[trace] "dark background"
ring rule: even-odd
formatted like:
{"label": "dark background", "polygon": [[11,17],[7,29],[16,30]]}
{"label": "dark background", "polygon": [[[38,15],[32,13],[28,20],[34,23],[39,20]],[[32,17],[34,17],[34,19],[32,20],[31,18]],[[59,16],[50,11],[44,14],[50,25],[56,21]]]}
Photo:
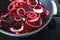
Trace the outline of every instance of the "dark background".
{"label": "dark background", "polygon": [[35,34],[31,36],[22,38],[18,37],[12,37],[5,35],[1,33],[0,34],[0,40],[60,40],[60,0],[55,0],[56,4],[57,4],[58,10],[57,16],[54,16],[50,23],[48,23],[50,24],[45,27],[47,28],[45,28],[41,31],[36,34]]}

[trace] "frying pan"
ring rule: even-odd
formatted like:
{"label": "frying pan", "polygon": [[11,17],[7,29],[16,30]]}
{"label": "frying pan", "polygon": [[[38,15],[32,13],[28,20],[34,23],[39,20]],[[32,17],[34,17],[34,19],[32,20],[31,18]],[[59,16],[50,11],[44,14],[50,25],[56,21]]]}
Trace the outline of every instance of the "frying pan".
{"label": "frying pan", "polygon": [[55,16],[57,12],[57,7],[54,1],[54,0],[39,0],[39,3],[41,1],[41,3],[45,8],[49,10],[49,17],[48,15],[46,22],[42,25],[43,26],[38,29],[29,33],[23,34],[13,34],[5,31],[1,29],[0,30],[1,33],[11,36],[19,37],[23,37],[32,35],[38,32],[39,32],[46,27],[51,20],[54,14]]}

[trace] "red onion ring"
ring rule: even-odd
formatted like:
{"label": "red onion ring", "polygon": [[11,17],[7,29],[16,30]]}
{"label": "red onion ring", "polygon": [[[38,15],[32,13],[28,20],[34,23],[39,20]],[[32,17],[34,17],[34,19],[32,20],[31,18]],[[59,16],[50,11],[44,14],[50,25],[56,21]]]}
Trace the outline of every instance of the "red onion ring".
{"label": "red onion ring", "polygon": [[[19,8],[18,10],[17,8],[17,14],[20,16],[24,16],[26,13],[24,9],[23,8]],[[25,14],[20,14],[19,12],[21,9],[24,13]]]}
{"label": "red onion ring", "polygon": [[42,19],[40,18],[39,22],[40,20],[40,24],[38,26],[32,25],[27,21],[26,20],[26,24],[34,28],[38,28],[42,26]]}
{"label": "red onion ring", "polygon": [[24,24],[22,24],[21,28],[16,30],[17,29],[15,29],[11,27],[10,30],[12,32],[16,32],[14,33],[19,34],[20,31],[21,33],[24,29]]}
{"label": "red onion ring", "polygon": [[[13,18],[15,19],[14,20],[18,22],[22,20],[22,18],[18,16],[17,16]],[[18,20],[18,18],[19,18],[19,19]]]}
{"label": "red onion ring", "polygon": [[34,5],[30,3],[32,3],[31,0],[27,0],[27,4],[31,6],[35,6],[39,3],[37,2],[39,1],[35,0],[33,2],[35,1],[37,3]]}

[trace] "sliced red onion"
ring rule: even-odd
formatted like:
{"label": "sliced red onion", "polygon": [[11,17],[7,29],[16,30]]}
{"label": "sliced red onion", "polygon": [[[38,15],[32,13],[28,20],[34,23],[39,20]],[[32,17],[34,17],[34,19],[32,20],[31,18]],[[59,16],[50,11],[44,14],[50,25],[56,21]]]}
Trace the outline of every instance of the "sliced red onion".
{"label": "sliced red onion", "polygon": [[[16,1],[13,1],[13,2],[9,4],[8,9],[8,11],[12,11],[16,9],[15,6],[16,8],[16,3],[15,5]],[[12,8],[11,9],[11,7],[12,7]]]}
{"label": "sliced red onion", "polygon": [[40,14],[38,17],[34,19],[28,20],[28,22],[35,22],[39,20],[40,16]]}
{"label": "sliced red onion", "polygon": [[[35,12],[31,11],[30,11],[26,13],[28,15],[26,16],[32,19],[34,19],[38,16],[37,15]],[[33,15],[34,15],[34,16],[33,17]]]}
{"label": "sliced red onion", "polygon": [[47,10],[46,9],[45,14],[48,16],[49,15],[49,11]]}
{"label": "sliced red onion", "polygon": [[43,13],[43,8],[39,9],[34,9],[33,7],[33,11],[37,13]]}
{"label": "sliced red onion", "polygon": [[26,20],[26,24],[34,28],[38,28],[42,26],[42,19],[38,20],[40,21],[40,24],[37,26],[31,24],[27,21]]}
{"label": "sliced red onion", "polygon": [[36,6],[38,4],[38,0],[35,0],[33,2],[35,1],[37,3],[34,5],[30,3],[32,3],[31,0],[27,0],[27,4],[31,6]]}
{"label": "sliced red onion", "polygon": [[22,24],[20,29],[17,29],[17,30],[11,27],[11,29],[10,27],[11,32],[16,32],[14,33],[19,34],[20,31],[21,33],[24,29],[24,24]]}
{"label": "sliced red onion", "polygon": [[[19,8],[18,10],[17,8],[17,13],[20,17],[21,16],[25,15],[26,12],[25,11],[23,8]],[[21,9],[22,11],[23,9],[23,15],[19,13]]]}
{"label": "sliced red onion", "polygon": [[[22,20],[22,18],[18,16],[17,16],[13,18],[15,19],[14,20],[18,22]],[[18,18],[19,18],[19,19],[18,20]]]}

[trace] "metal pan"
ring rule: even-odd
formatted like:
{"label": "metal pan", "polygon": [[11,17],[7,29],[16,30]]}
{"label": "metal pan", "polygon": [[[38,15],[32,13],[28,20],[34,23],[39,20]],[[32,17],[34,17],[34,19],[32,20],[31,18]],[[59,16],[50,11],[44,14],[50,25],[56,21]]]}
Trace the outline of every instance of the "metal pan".
{"label": "metal pan", "polygon": [[42,5],[47,9],[49,10],[49,16],[48,16],[46,21],[42,26],[42,27],[32,32],[25,34],[15,34],[9,33],[0,29],[0,32],[7,35],[12,36],[19,37],[23,37],[32,35],[40,31],[46,27],[51,20],[54,14],[55,16],[57,12],[57,7],[54,1],[55,0],[38,0],[41,1]]}

